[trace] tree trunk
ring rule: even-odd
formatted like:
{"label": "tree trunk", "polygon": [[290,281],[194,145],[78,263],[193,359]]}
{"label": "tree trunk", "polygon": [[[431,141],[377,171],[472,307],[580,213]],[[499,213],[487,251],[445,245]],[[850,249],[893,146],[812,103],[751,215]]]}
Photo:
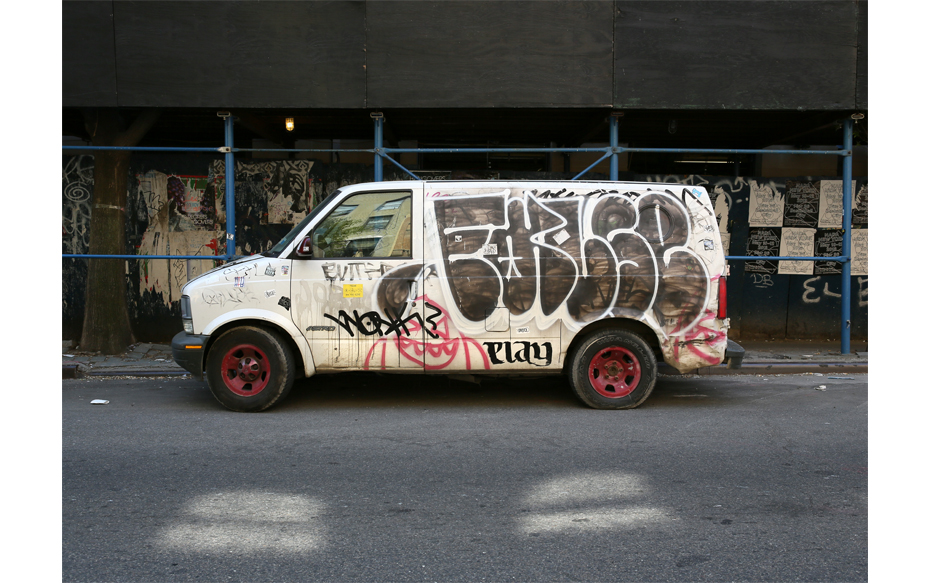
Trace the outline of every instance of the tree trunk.
{"label": "tree trunk", "polygon": [[[126,259],[97,258],[89,259],[87,281],[85,311],[80,348],[85,351],[98,351],[108,355],[122,353],[134,340],[128,312],[126,269]],[[125,239],[126,207],[130,151],[96,151],[94,159],[94,184],[90,231],[89,254],[127,254]],[[97,109],[85,111],[85,124],[94,146],[135,146],[158,118],[158,110],[147,111],[139,116],[128,130],[121,131],[119,112],[114,109]]]}

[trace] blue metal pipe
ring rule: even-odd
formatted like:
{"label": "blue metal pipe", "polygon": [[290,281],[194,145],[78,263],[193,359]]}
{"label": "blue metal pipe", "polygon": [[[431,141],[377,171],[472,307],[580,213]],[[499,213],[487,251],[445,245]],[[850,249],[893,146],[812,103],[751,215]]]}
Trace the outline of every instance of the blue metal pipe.
{"label": "blue metal pipe", "polygon": [[609,151],[610,148],[601,147],[595,148],[553,148],[549,147],[531,148],[477,148],[382,148],[385,153],[555,153],[602,152]]}
{"label": "blue metal pipe", "polygon": [[850,354],[851,318],[851,266],[852,192],[852,154],[853,120],[847,118],[844,122],[844,149],[847,153],[843,159],[843,235],[842,252],[846,260],[842,265],[841,292],[841,354]]}
{"label": "blue metal pipe", "polygon": [[235,255],[235,166],[234,154],[232,150],[234,143],[234,119],[231,115],[224,118],[224,128],[225,142],[227,150],[225,156],[225,197],[226,219],[226,253],[225,260],[230,261]]}
{"label": "blue metal pipe", "polygon": [[844,257],[803,257],[781,256],[774,257],[768,256],[725,256],[725,260],[760,260],[779,261],[783,260],[790,261],[823,261],[842,262],[847,259]]}
{"label": "blue metal pipe", "polygon": [[286,148],[233,148],[232,152],[261,152],[284,153],[323,152],[327,153],[340,152],[375,153],[375,149],[344,149],[340,148],[320,149]]}
{"label": "blue metal pipe", "polygon": [[149,151],[168,152],[172,151],[185,152],[212,152],[210,153],[225,152],[224,148],[220,147],[158,147],[136,146],[132,147],[100,146],[61,146],[65,150],[105,150],[128,151]]}
{"label": "blue metal pipe", "polygon": [[642,152],[665,153],[698,153],[721,154],[791,154],[844,156],[849,150],[839,149],[835,151],[819,150],[776,150],[754,149],[691,149],[669,148],[648,148],[620,147],[619,152]]}
{"label": "blue metal pipe", "polygon": [[[692,154],[808,154],[824,156],[845,156],[850,153],[843,148],[835,151],[823,150],[766,150],[734,149],[668,148],[632,148],[615,146],[611,148],[380,148],[386,154],[450,154],[468,152],[479,154],[494,153],[552,153],[603,152],[609,149],[619,154],[626,152],[646,152]],[[129,150],[141,152],[192,152],[229,153],[229,148],[233,152],[361,152],[375,153],[375,149],[365,148],[235,148],[231,146],[212,148],[145,146],[62,146],[62,150]],[[379,125],[378,119],[374,122]]]}
{"label": "blue metal pipe", "polygon": [[375,128],[374,141],[375,148],[374,171],[374,178],[375,182],[383,181],[383,163],[382,156],[387,155],[383,153],[383,117],[374,117]]}
{"label": "blue metal pipe", "polygon": [[[380,148],[384,154],[397,153],[574,153],[611,151],[616,153],[633,152],[676,153],[743,154],[790,154],[846,156],[849,152],[843,149],[835,151],[807,150],[721,149],[649,148],[621,147],[617,146],[612,148],[432,148]],[[62,150],[114,150],[137,151],[229,153],[229,148],[233,152],[266,152],[289,153],[314,152],[343,152],[376,153],[376,149],[350,149],[332,148],[328,149],[276,148],[235,148],[231,146],[221,147],[149,147],[145,146],[129,147],[83,146],[62,146]]]}
{"label": "blue metal pipe", "polygon": [[617,181],[619,174],[619,156],[618,149],[619,145],[618,138],[618,132],[619,122],[618,118],[612,115],[610,118],[609,137],[610,141],[611,151],[612,152],[610,162],[609,179],[612,181]]}
{"label": "blue metal pipe", "polygon": [[385,156],[385,158],[406,173],[415,179],[422,181],[422,178],[414,174],[409,170],[398,162],[389,156]]}
{"label": "blue metal pipe", "polygon": [[95,254],[62,254],[62,258],[102,258],[125,259],[188,259],[213,260],[226,261],[226,257],[222,255],[212,256],[186,255],[117,255]]}
{"label": "blue metal pipe", "polygon": [[601,157],[596,161],[585,169],[580,173],[572,178],[573,181],[578,179],[601,162],[612,155],[612,151],[609,151]]}

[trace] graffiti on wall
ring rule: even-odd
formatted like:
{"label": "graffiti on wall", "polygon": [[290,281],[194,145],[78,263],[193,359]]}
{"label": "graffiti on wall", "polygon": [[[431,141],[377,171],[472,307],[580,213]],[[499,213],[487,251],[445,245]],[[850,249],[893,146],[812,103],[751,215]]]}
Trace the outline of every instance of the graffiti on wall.
{"label": "graffiti on wall", "polygon": [[[223,161],[212,161],[204,175],[169,174],[154,169],[136,175],[133,192],[139,216],[138,221],[146,225],[137,248],[137,255],[215,256],[225,254],[225,169]],[[238,254],[249,254],[269,248],[309,211],[311,190],[308,172],[313,162],[307,161],[275,161],[254,164],[238,162],[236,194]],[[218,261],[150,259],[140,261],[138,288],[140,295],[145,292],[167,305],[178,300],[182,286],[192,278],[218,265]],[[259,235],[262,241],[253,249],[255,235]]]}
{"label": "graffiti on wall", "polygon": [[89,232],[90,226],[94,163],[92,156],[76,156],[65,159],[63,167],[62,253],[74,254],[87,253],[89,246]]}
{"label": "graffiti on wall", "polygon": [[[152,170],[136,176],[136,197],[140,202],[140,215],[144,209],[147,225],[137,249],[138,255],[185,255],[214,256],[222,253],[220,242],[224,238],[223,233],[215,228],[215,207],[212,201],[207,200],[206,176],[188,176],[168,175],[162,172]],[[137,284],[140,295],[146,291],[167,305],[180,299],[181,289],[188,280],[214,267],[217,263],[213,261],[191,260],[145,259],[139,261],[139,280]]]}
{"label": "graffiti on wall", "polygon": [[[312,208],[314,191],[321,188],[320,184],[312,182],[309,173],[314,161],[306,160],[286,160],[284,161],[250,162],[237,162],[235,171],[236,189],[236,207],[250,209],[258,218],[258,223],[264,225],[279,224],[292,225],[302,220]],[[217,160],[211,165],[210,180],[218,194],[216,198],[221,220],[225,220],[225,161]]]}

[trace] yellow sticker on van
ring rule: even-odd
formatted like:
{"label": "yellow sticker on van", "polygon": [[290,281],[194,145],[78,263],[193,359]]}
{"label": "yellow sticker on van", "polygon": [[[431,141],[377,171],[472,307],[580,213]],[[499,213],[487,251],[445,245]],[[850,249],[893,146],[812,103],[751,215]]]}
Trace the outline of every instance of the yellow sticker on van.
{"label": "yellow sticker on van", "polygon": [[343,298],[359,298],[363,297],[363,284],[343,284]]}

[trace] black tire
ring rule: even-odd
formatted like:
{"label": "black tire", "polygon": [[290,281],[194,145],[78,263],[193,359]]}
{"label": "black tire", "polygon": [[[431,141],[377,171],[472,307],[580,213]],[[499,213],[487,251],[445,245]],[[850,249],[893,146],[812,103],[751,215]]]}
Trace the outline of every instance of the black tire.
{"label": "black tire", "polygon": [[210,348],[207,358],[207,380],[212,393],[221,404],[231,410],[241,412],[257,412],[269,408],[287,395],[295,381],[295,368],[293,356],[279,334],[265,329],[251,326],[244,326],[225,331]]}
{"label": "black tire", "polygon": [[637,407],[647,399],[655,386],[657,375],[657,362],[653,352],[643,338],[633,332],[617,329],[595,331],[583,340],[569,358],[567,371],[572,388],[580,400],[591,407],[599,409],[625,409]]}

